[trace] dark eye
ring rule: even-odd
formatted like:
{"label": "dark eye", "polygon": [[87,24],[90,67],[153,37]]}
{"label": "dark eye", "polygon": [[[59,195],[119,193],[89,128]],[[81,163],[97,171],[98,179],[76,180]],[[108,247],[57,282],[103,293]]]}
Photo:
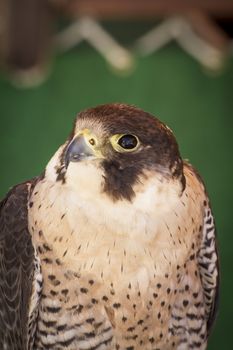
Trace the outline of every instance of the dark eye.
{"label": "dark eye", "polygon": [[138,143],[138,139],[133,135],[127,134],[122,136],[121,136],[119,140],[118,139],[118,143],[122,148],[131,150],[132,149],[136,148],[136,147]]}

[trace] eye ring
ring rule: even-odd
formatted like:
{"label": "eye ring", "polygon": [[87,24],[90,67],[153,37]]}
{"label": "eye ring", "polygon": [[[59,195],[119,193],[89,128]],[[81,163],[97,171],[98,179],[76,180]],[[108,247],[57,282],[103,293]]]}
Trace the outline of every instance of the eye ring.
{"label": "eye ring", "polygon": [[140,142],[137,136],[133,134],[127,133],[125,134],[117,134],[113,135],[110,139],[110,141],[114,150],[120,153],[134,152],[139,148],[140,144]]}

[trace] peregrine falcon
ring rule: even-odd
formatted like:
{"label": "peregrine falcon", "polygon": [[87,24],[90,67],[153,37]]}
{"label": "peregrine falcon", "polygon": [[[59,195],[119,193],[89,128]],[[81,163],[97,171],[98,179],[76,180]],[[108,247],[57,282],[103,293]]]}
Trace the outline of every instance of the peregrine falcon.
{"label": "peregrine falcon", "polygon": [[176,140],[171,130],[156,118],[140,109],[124,104],[108,104],[85,110],[78,115],[71,134],[51,159],[42,175],[12,188],[0,205],[0,349],[7,350],[113,350],[171,350],[206,349],[208,337],[212,328],[216,313],[218,296],[219,274],[214,221],[208,197],[203,182],[193,167],[181,158]]}

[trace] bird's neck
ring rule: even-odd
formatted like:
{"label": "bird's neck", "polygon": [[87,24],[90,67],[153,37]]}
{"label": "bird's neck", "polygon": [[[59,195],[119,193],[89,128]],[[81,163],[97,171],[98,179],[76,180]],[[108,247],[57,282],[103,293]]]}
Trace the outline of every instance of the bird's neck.
{"label": "bird's neck", "polygon": [[[101,192],[96,196],[87,198],[80,187],[80,192],[72,191],[69,187],[58,182],[50,182],[45,179],[37,184],[32,194],[32,206],[29,211],[30,230],[34,237],[37,247],[47,244],[53,251],[54,259],[59,259],[69,268],[77,272],[84,271],[97,274],[101,278],[114,278],[124,280],[124,276],[133,276],[132,280],[142,284],[141,290],[146,286],[151,277],[149,274],[158,273],[164,271],[164,266],[154,266],[162,250],[170,249],[171,241],[168,231],[164,233],[164,219],[171,209],[168,203],[175,208],[178,198],[172,190],[154,181],[151,183],[138,185],[136,198],[131,202],[125,200],[114,202]],[[142,262],[140,267],[138,261]]]}

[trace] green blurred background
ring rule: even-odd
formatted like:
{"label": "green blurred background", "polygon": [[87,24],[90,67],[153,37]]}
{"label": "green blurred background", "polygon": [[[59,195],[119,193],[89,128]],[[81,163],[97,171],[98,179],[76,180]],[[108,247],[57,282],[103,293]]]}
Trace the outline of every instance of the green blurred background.
{"label": "green blurred background", "polygon": [[13,87],[7,80],[3,72],[0,78],[0,108],[1,112],[0,143],[0,197],[4,196],[11,186],[41,173],[50,158],[69,133],[76,113],[85,108],[104,103],[121,102],[135,105],[157,116],[172,128],[177,138],[183,158],[188,158],[201,174],[207,186],[216,219],[220,252],[221,274],[221,295],[219,316],[209,344],[208,350],[230,349],[232,341],[231,337],[233,306],[233,236],[232,232],[233,184],[232,174],[233,168],[233,59],[229,61],[223,72],[215,76],[209,74],[203,70],[199,64],[178,48],[174,43],[145,58],[137,58],[135,70],[127,76],[118,76],[107,67],[106,62],[92,49],[86,44],[54,59],[51,74],[46,82],[39,87],[22,90]]}

